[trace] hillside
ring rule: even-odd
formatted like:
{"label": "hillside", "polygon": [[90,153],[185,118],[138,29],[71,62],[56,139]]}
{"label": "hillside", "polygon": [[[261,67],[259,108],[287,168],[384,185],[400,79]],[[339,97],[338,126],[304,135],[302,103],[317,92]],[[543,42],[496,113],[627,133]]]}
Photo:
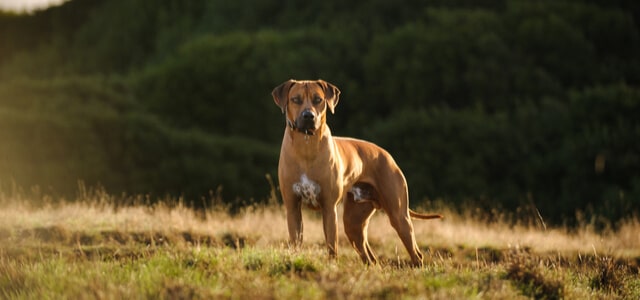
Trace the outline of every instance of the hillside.
{"label": "hillside", "polygon": [[305,210],[305,242],[301,249],[290,249],[286,243],[287,230],[283,206],[272,204],[246,207],[231,217],[221,205],[202,210],[194,210],[169,200],[152,206],[142,205],[116,206],[118,196],[86,191],[73,202],[62,202],[41,206],[31,204],[42,200],[36,195],[13,193],[0,195],[0,297],[4,299],[43,298],[90,298],[183,299],[206,298],[242,299],[246,298],[359,299],[433,298],[440,299],[633,299],[640,297],[638,220],[628,220],[616,231],[595,232],[593,224],[582,223],[579,229],[560,228],[546,229],[534,223],[513,225],[498,219],[488,222],[470,211],[459,214],[444,208],[438,211],[448,216],[444,221],[414,221],[417,243],[425,254],[425,267],[420,269],[408,267],[408,256],[384,214],[375,214],[369,228],[369,240],[382,262],[375,266],[365,266],[341,235],[338,259],[330,260],[326,252],[321,219],[314,213]]}
{"label": "hillside", "polygon": [[640,55],[639,5],[634,1],[550,1],[521,0],[399,1],[325,1],[318,3],[283,1],[77,0],[29,15],[0,13],[0,188],[37,186],[51,194],[72,198],[80,181],[90,186],[102,186],[114,194],[148,194],[151,200],[172,194],[200,207],[217,194],[236,207],[268,198],[269,183],[264,174],[274,176],[284,123],[269,94],[273,87],[290,78],[322,78],[337,85],[342,91],[340,103],[330,121],[334,133],[369,139],[389,150],[406,173],[413,205],[439,199],[459,207],[474,206],[489,211],[496,209],[526,215],[540,214],[552,224],[575,223],[577,210],[593,219],[620,220],[637,214],[640,208]]}

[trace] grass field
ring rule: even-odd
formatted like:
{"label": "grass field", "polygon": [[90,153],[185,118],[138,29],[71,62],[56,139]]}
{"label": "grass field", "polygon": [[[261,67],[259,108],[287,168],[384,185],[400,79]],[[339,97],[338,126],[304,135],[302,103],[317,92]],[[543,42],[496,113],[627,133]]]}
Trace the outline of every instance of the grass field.
{"label": "grass field", "polygon": [[616,229],[597,232],[587,224],[573,230],[518,224],[494,219],[490,222],[470,211],[462,214],[445,209],[437,211],[447,216],[445,220],[426,221],[414,220],[417,240],[425,255],[425,268],[419,269],[407,267],[408,255],[382,212],[375,215],[369,229],[370,242],[383,263],[376,266],[364,266],[342,235],[337,261],[328,259],[324,245],[320,216],[310,211],[305,212],[305,242],[302,249],[290,249],[287,245],[286,219],[282,207],[276,204],[249,207],[232,216],[219,206],[200,212],[181,205],[135,205],[116,207],[112,196],[100,192],[82,194],[79,201],[55,203],[14,193],[0,195],[0,299],[188,299],[197,298],[298,299],[426,298],[435,299],[514,299],[523,298],[554,299],[640,299],[640,222],[636,219],[624,221]]}

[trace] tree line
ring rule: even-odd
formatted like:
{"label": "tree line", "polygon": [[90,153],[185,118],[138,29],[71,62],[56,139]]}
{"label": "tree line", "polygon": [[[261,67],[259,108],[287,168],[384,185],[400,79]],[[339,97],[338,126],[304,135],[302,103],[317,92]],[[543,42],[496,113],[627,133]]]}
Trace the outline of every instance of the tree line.
{"label": "tree line", "polygon": [[640,205],[640,54],[639,7],[634,1],[468,0],[446,1],[326,1],[315,3],[284,1],[76,0],[28,15],[0,13],[0,185],[40,186],[63,195],[73,195],[78,180],[118,193],[182,196],[196,205],[204,205],[215,193],[233,205],[265,200],[271,188],[265,174],[274,176],[285,121],[270,97],[271,88],[290,78],[322,78],[337,85],[343,93],[335,114],[328,118],[334,134],[366,138],[389,150],[406,174],[413,206],[433,199],[456,205],[515,211],[523,207],[535,207],[549,222],[573,222],[576,210],[613,220],[636,214]]}

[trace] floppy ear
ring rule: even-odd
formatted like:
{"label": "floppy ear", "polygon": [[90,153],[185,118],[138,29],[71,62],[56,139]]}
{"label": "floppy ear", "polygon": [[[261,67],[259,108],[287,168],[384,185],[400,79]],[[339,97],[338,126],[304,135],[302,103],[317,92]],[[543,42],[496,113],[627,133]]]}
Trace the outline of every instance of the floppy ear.
{"label": "floppy ear", "polygon": [[322,87],[325,94],[328,105],[331,112],[332,113],[334,113],[334,109],[337,104],[338,104],[339,99],[340,91],[336,86],[321,79],[320,79],[316,82]]}
{"label": "floppy ear", "polygon": [[283,114],[286,110],[287,101],[288,101],[287,97],[290,89],[296,81],[292,79],[290,79],[273,89],[272,94],[275,103],[281,108]]}

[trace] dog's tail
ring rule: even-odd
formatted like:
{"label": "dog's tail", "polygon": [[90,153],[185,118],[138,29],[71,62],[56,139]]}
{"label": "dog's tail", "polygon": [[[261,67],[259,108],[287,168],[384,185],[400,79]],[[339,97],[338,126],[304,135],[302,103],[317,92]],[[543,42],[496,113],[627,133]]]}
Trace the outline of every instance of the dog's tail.
{"label": "dog's tail", "polygon": [[410,209],[409,211],[412,218],[425,220],[432,219],[442,219],[443,217],[442,215],[438,214],[426,214],[418,213]]}

